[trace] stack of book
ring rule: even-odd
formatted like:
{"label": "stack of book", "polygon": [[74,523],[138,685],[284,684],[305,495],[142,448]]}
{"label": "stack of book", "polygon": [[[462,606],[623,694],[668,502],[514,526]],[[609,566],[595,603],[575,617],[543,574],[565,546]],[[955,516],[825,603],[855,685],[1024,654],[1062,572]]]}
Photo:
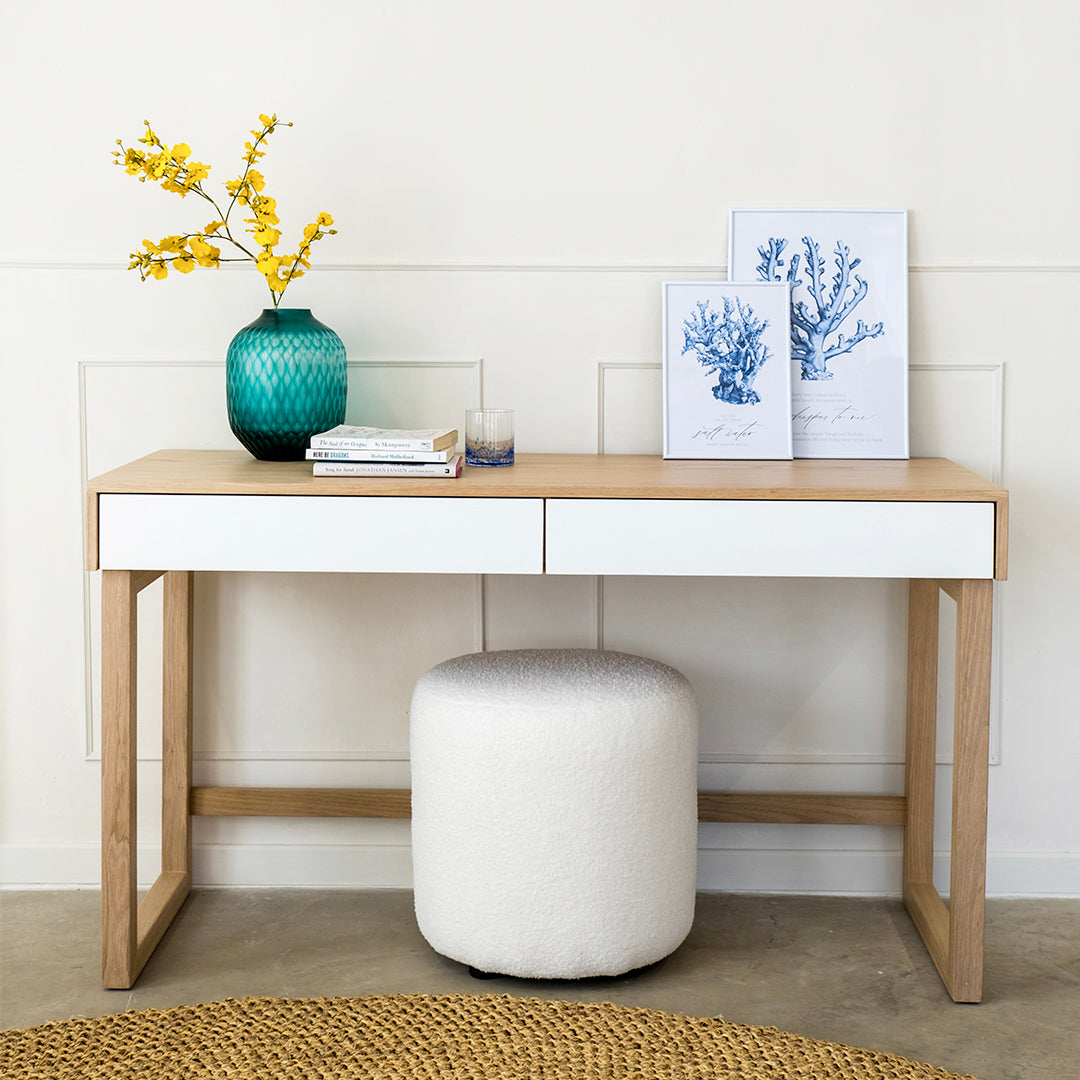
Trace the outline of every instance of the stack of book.
{"label": "stack of book", "polygon": [[314,462],[314,476],[379,476],[456,477],[461,475],[463,458],[456,450],[458,435],[457,429],[403,430],[341,425],[312,437],[306,457]]}

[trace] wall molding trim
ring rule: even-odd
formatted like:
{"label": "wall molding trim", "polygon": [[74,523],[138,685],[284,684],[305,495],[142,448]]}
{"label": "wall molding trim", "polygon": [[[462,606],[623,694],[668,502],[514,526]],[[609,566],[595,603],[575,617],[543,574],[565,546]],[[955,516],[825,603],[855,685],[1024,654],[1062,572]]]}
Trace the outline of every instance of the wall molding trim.
{"label": "wall molding trim", "polygon": [[[727,277],[727,264],[693,263],[551,263],[539,261],[443,262],[373,262],[358,261],[354,262],[323,263],[312,267],[308,273],[556,273],[630,273],[676,275],[683,274],[712,274]],[[908,267],[908,272],[915,274],[1037,274],[1080,274],[1080,264],[1063,263],[1028,264],[1003,262],[996,263],[915,264]],[[0,271],[128,272],[128,265],[118,261],[70,260],[17,260],[0,260]],[[225,265],[219,269],[229,273],[247,272],[245,267]]]}
{"label": "wall molding trim", "polygon": [[607,372],[611,370],[627,370],[643,372],[650,371],[662,371],[662,361],[598,361],[597,366],[597,417],[596,421],[597,443],[597,454],[605,454],[606,409],[605,405],[606,385]]}
{"label": "wall molding trim", "polygon": [[988,479],[998,484],[1003,484],[1004,462],[1003,442],[1004,424],[1004,361],[992,361],[984,362],[973,361],[969,362],[909,362],[909,372],[932,373],[986,374],[990,377],[992,388],[991,414],[989,424],[992,441],[992,474]]}

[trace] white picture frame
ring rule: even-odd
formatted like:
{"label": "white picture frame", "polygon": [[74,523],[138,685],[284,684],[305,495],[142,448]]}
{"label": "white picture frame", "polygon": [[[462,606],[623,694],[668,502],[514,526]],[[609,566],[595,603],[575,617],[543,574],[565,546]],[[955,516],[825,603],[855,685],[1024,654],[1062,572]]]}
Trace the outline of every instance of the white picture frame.
{"label": "white picture frame", "polygon": [[789,288],[786,283],[697,281],[663,282],[663,457],[718,459],[792,459],[790,363]]}
{"label": "white picture frame", "polygon": [[907,210],[803,209],[731,209],[729,230],[728,279],[733,282],[783,280],[791,286],[791,384],[794,457],[906,459],[909,455]]}

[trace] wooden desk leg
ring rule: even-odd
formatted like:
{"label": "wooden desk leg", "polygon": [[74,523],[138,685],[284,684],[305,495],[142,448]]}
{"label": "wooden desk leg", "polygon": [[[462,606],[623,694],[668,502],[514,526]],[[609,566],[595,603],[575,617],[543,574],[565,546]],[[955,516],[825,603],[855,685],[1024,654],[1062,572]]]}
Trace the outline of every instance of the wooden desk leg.
{"label": "wooden desk leg", "polygon": [[191,832],[189,806],[191,782],[191,721],[193,574],[186,572],[169,572],[164,583],[162,871],[142,903],[137,903],[137,817],[136,750],[137,594],[161,572],[102,571],[102,978],[105,988],[130,988],[191,888]]}
{"label": "wooden desk leg", "polygon": [[912,580],[909,585],[906,754],[905,781],[906,813],[904,836],[904,885],[906,894],[910,886],[932,885],[933,873],[939,620],[939,589],[935,580]]}
{"label": "wooden desk leg", "polygon": [[[992,582],[988,580],[938,581],[912,580],[909,588],[907,744],[906,759],[906,817],[904,841],[904,901],[952,998],[958,1002],[979,1002],[982,990],[989,726],[990,666],[992,643]],[[939,586],[957,601],[957,622],[950,902],[947,907],[933,884],[934,798],[937,707],[938,590]]]}
{"label": "wooden desk leg", "polygon": [[192,821],[189,804],[193,778],[192,753],[192,716],[194,577],[192,572],[168,572],[164,579],[163,736],[162,868],[167,872],[184,874],[190,879],[192,864]]}
{"label": "wooden desk leg", "polygon": [[106,570],[102,572],[102,795],[101,818],[102,844],[102,980],[105,988],[127,988],[134,979],[133,967],[137,945],[136,900],[136,590],[131,572]]}
{"label": "wooden desk leg", "polygon": [[162,843],[161,874],[138,908],[138,943],[136,975],[142,968],[190,892],[192,871],[192,836],[189,794],[192,786],[192,707],[193,593],[194,574],[185,570],[165,573],[163,596],[162,807]]}
{"label": "wooden desk leg", "polygon": [[950,973],[949,990],[955,1001],[976,1002],[981,999],[982,985],[985,905],[986,849],[992,635],[992,582],[988,580],[965,580],[958,583],[957,603],[956,684],[955,692],[949,958]]}

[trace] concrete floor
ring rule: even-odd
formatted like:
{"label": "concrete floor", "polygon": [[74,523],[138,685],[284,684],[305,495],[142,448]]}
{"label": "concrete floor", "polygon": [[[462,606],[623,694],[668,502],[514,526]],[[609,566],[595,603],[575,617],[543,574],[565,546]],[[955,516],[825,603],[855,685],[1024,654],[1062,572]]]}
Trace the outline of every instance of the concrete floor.
{"label": "concrete floor", "polygon": [[1080,900],[998,900],[988,903],[984,1001],[978,1005],[955,1005],[949,998],[899,900],[701,894],[692,934],[675,954],[635,977],[559,982],[472,979],[463,967],[432,952],[418,932],[408,891],[200,890],[191,896],[136,984],[129,991],[103,991],[99,985],[99,894],[95,891],[0,892],[0,1028],[24,1027],[56,1019],[244,996],[352,996],[393,993],[496,993],[624,1004],[763,1025],[896,1054],[985,1080],[1080,1080]]}

